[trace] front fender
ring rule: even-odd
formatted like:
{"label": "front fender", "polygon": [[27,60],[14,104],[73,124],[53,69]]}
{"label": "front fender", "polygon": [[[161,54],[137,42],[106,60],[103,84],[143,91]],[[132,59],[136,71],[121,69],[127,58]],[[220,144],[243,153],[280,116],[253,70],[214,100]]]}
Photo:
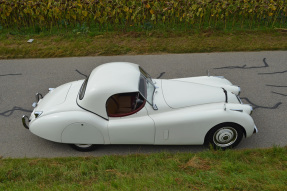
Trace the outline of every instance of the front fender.
{"label": "front fender", "polygon": [[[204,139],[209,130],[217,125],[222,123],[229,122],[235,123],[241,126],[245,129],[246,133],[246,137],[252,136],[254,129],[254,122],[250,115],[249,115],[244,112],[225,110],[223,104],[208,104],[206,105],[173,110],[169,112],[160,113],[151,115],[156,125],[156,144],[172,144],[179,145],[202,144],[204,143]],[[165,138],[165,134],[169,136]]]}
{"label": "front fender", "polygon": [[225,111],[231,114],[228,115],[234,116],[231,118],[233,119],[225,122],[231,122],[236,123],[244,128],[246,134],[246,138],[251,136],[252,135],[254,131],[255,125],[253,118],[247,113],[245,112],[233,111],[231,110],[227,111],[229,110]]}

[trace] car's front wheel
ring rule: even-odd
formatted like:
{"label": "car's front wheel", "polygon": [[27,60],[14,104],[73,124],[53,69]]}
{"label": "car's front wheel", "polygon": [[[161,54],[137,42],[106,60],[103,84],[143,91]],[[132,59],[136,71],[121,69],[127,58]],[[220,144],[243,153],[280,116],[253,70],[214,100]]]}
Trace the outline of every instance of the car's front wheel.
{"label": "car's front wheel", "polygon": [[243,131],[242,127],[236,124],[232,123],[223,123],[212,128],[208,133],[205,140],[205,144],[212,147],[214,149],[221,149],[223,150],[235,147],[236,146],[239,144],[243,137]]}
{"label": "car's front wheel", "polygon": [[96,145],[90,144],[71,144],[70,146],[74,149],[78,151],[85,152],[87,152],[95,150],[97,147]]}

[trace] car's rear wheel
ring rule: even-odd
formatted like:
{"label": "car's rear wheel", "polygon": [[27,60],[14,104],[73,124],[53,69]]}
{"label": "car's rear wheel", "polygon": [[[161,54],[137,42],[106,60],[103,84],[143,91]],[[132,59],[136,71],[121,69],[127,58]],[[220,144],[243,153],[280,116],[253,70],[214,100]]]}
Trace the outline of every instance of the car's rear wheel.
{"label": "car's rear wheel", "polygon": [[78,151],[85,152],[87,152],[95,150],[97,147],[96,145],[90,144],[71,144],[70,146],[74,149]]}
{"label": "car's rear wheel", "polygon": [[232,123],[225,123],[218,125],[211,129],[208,133],[206,137],[205,144],[212,147],[214,149],[221,149],[223,150],[235,147],[236,146],[240,143],[243,137],[243,131],[242,127],[236,124]]}

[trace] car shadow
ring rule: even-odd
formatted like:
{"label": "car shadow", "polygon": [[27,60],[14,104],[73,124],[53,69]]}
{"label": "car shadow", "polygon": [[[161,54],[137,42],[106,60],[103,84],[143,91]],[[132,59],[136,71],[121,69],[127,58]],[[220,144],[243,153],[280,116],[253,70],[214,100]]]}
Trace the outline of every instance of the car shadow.
{"label": "car shadow", "polygon": [[175,153],[185,152],[194,153],[206,150],[208,150],[208,148],[204,146],[200,145],[141,145],[100,145],[93,151],[87,152],[83,152],[77,151],[72,148],[67,144],[53,142],[36,137],[34,137],[35,144],[33,144],[33,148],[29,149],[29,153],[25,153],[25,157],[38,157],[40,158],[45,157],[49,158],[58,157],[70,157],[95,156],[118,155],[143,154],[148,154],[164,152]]}

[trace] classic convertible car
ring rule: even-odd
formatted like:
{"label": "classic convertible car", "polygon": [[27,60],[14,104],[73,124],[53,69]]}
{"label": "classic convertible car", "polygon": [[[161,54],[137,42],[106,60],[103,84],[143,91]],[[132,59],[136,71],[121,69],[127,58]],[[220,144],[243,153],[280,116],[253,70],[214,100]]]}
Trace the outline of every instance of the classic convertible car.
{"label": "classic convertible car", "polygon": [[244,138],[258,132],[251,115],[253,108],[249,105],[243,104],[238,96],[241,88],[233,85],[227,80],[222,77],[211,76],[171,79],[154,79],[138,65],[125,62],[116,62],[101,65],[94,69],[87,79],[71,82],[60,86],[55,89],[51,88],[45,97],[38,93],[36,95],[37,102],[33,103],[34,109],[29,119],[25,114],[22,119],[23,126],[36,135],[51,141],[70,144],[75,149],[81,151],[90,151],[95,149],[97,144],[138,144],[161,145],[198,145],[203,144],[218,148],[225,149],[235,147]]}

